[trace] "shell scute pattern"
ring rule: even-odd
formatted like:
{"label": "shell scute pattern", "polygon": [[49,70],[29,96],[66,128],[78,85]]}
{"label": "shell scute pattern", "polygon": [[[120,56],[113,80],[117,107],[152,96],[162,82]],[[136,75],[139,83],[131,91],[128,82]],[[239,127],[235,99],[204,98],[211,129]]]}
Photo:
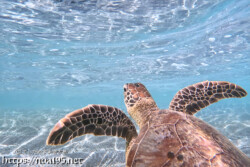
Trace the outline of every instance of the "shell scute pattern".
{"label": "shell scute pattern", "polygon": [[[180,112],[160,110],[158,114],[154,114],[157,116],[152,116],[147,125],[143,126],[139,135],[132,143],[131,149],[128,149],[129,160],[132,154],[134,154],[129,166],[138,166],[142,165],[151,166],[199,166],[229,166],[234,163],[239,167],[240,162],[236,163],[238,160],[231,162],[232,158],[229,151],[228,153],[223,152],[228,149],[232,149],[232,145],[225,146],[224,142],[228,143],[228,139],[221,138],[222,135],[213,128],[197,118],[193,116],[190,116]],[[215,134],[221,142],[217,142],[214,138],[212,134]],[[238,152],[233,153],[238,155]],[[224,145],[224,148],[220,146]],[[161,150],[167,150],[164,152]]]}
{"label": "shell scute pattern", "polygon": [[[139,135],[134,142],[137,146],[138,147],[134,147],[133,146],[134,150],[129,150],[128,148],[129,155],[132,151],[134,155],[134,158],[131,163],[131,166],[138,166],[143,165],[150,166],[154,165],[155,166],[161,166],[166,163],[169,159],[173,159],[172,158],[168,158],[168,153],[170,152],[162,152],[162,150],[171,150],[172,153],[175,154],[180,150],[182,146],[180,140],[178,140],[178,134],[176,133],[175,124],[178,120],[182,116],[177,113],[178,114],[169,114],[168,112],[159,110],[159,114],[162,115],[157,117],[158,114],[157,114],[151,118],[147,124],[140,129],[143,131]],[[173,119],[167,119],[165,118],[169,116],[169,117]]]}

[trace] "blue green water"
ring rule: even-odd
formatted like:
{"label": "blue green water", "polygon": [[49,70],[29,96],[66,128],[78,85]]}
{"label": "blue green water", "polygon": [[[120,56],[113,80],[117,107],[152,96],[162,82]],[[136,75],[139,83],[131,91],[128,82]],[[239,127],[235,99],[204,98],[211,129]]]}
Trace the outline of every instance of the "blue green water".
{"label": "blue green water", "polygon": [[[166,1],[146,0],[113,1],[49,0],[40,1],[34,0],[0,0],[0,7],[0,149],[0,156],[19,157],[48,157],[59,156],[84,158],[84,166],[125,166],[125,142],[121,138],[85,136],[79,137],[63,146],[49,147],[45,145],[46,138],[54,124],[67,113],[90,104],[104,104],[114,106],[127,112],[123,101],[123,84],[130,82],[141,82],[146,85],[160,108],[167,108],[171,100],[177,91],[191,84],[207,80],[230,81],[243,87],[246,91],[250,93],[250,3],[246,0],[174,0]],[[240,99],[229,99],[223,100],[200,111],[196,116],[211,124],[231,140],[238,147],[250,157],[250,95]],[[50,149],[65,152],[60,154],[48,153]]]}

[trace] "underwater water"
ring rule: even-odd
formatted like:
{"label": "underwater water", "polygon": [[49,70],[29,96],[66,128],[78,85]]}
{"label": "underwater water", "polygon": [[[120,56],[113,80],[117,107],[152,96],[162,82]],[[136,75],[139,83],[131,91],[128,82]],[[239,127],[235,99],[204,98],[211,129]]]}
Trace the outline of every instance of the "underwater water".
{"label": "underwater water", "polygon": [[[50,131],[57,122],[68,113],[89,104],[104,104],[113,106],[121,109],[127,113],[123,100],[123,84],[131,82],[140,82],[146,85],[151,94],[160,108],[168,108],[170,102],[177,91],[189,85],[206,80],[212,80],[229,81],[242,87],[250,93],[250,2],[246,0],[168,0],[164,1],[148,0],[108,1],[88,0],[0,0],[0,7],[0,140],[0,163],[4,157],[26,158],[41,157],[57,157],[84,158],[83,166],[125,166],[125,142],[122,138],[86,135],[79,137],[62,146],[46,146],[46,139]],[[203,109],[195,115],[212,125],[233,142],[243,152],[250,156],[250,95],[240,99],[224,99]]]}

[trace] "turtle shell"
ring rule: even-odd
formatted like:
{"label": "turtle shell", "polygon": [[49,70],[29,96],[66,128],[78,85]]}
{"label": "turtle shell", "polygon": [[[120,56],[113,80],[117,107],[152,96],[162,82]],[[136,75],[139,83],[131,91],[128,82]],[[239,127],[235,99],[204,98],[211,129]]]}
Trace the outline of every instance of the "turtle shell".
{"label": "turtle shell", "polygon": [[126,153],[127,166],[134,166],[138,167],[143,166],[149,167],[172,166],[222,166],[239,167],[248,166],[250,163],[250,159],[237,148],[225,137],[212,127],[194,116],[179,112],[164,110],[159,110],[154,113],[146,124],[142,127],[139,135],[131,141]]}

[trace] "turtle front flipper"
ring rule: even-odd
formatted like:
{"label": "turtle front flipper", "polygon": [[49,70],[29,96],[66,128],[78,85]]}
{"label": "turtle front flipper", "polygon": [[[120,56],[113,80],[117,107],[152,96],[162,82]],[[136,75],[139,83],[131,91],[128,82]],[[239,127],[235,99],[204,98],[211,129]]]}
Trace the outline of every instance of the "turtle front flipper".
{"label": "turtle front flipper", "polygon": [[128,117],[120,110],[114,107],[107,106],[103,105],[89,105],[81,109],[76,110],[68,114],[57,123],[51,131],[47,139],[46,144],[49,145],[62,145],[76,137],[87,134],[92,134],[97,136],[101,135],[112,136],[122,137],[122,138],[126,139],[127,143],[128,144],[132,138],[137,136],[136,128]]}
{"label": "turtle front flipper", "polygon": [[170,110],[178,111],[190,114],[194,114],[203,108],[222,99],[229,98],[239,98],[243,97],[247,95],[247,93],[244,89],[237,85],[229,82],[221,81],[206,81],[198,83],[197,83],[184,88],[177,92],[173,99],[172,100],[169,107]]}

